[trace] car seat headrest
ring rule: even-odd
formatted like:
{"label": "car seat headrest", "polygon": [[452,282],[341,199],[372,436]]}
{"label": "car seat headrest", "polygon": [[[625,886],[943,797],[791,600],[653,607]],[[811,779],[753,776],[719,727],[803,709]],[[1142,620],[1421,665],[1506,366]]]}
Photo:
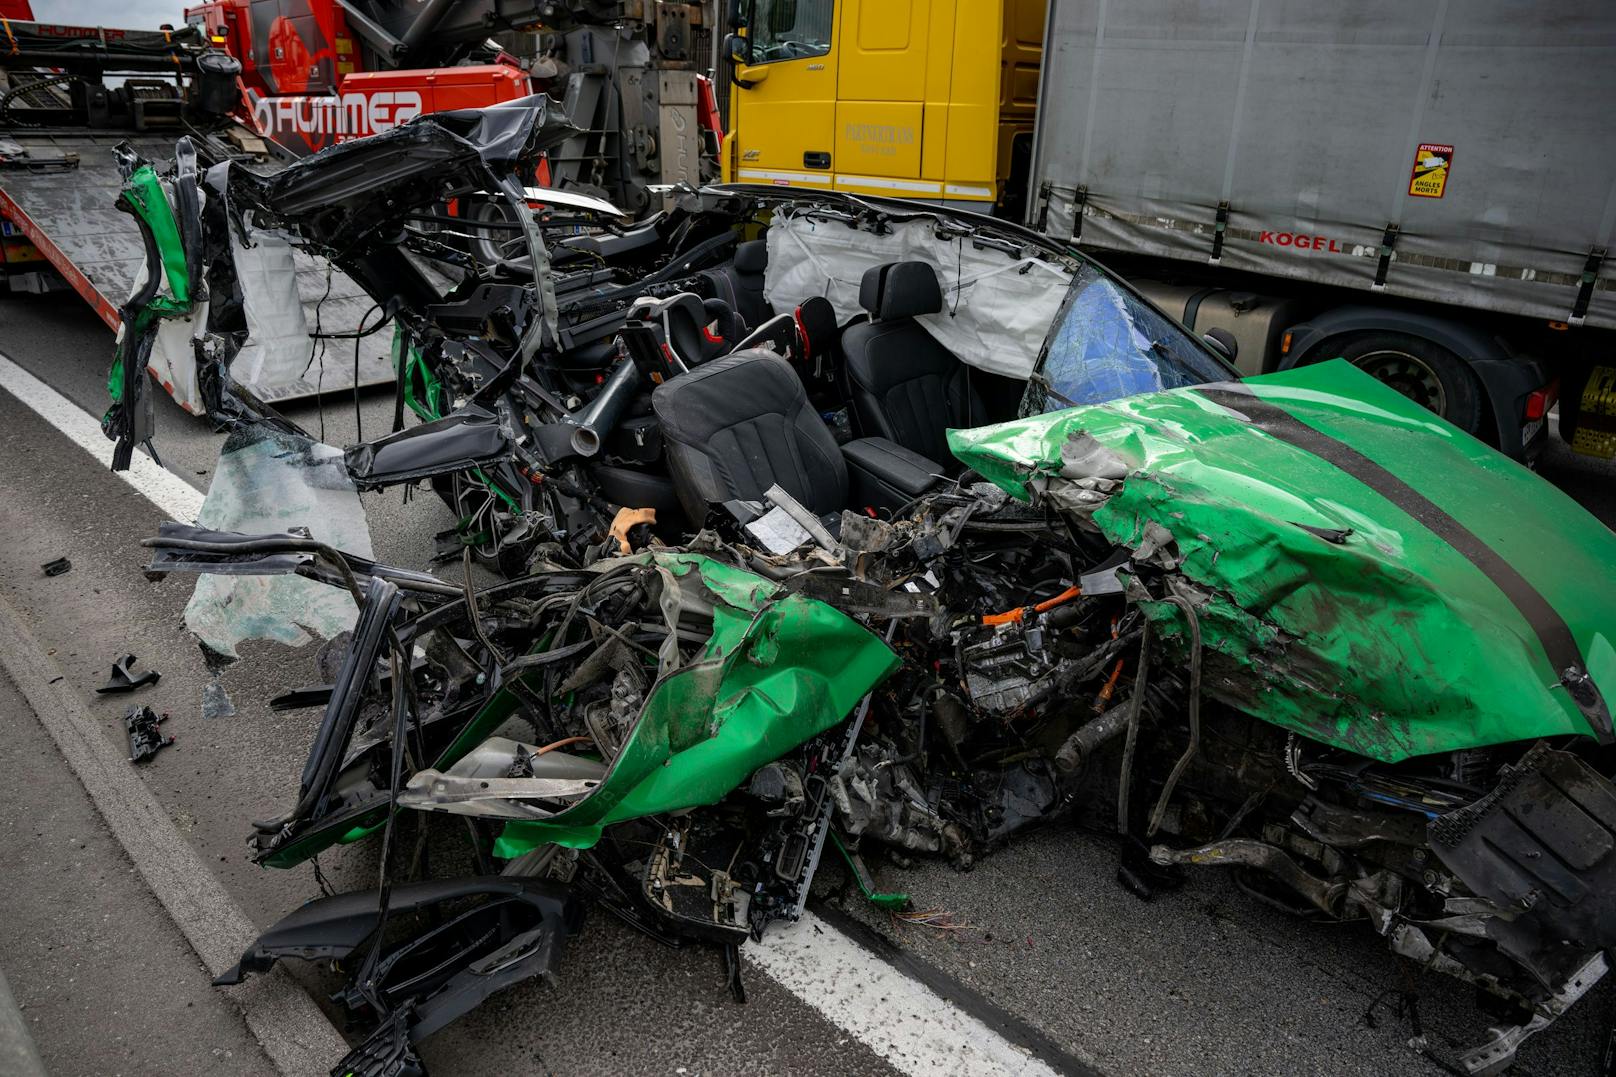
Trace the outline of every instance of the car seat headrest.
{"label": "car seat headrest", "polygon": [[917,261],[906,261],[873,267],[861,277],[860,302],[875,321],[914,317],[939,312],[942,308],[942,296],[936,273],[929,264]]}
{"label": "car seat headrest", "polygon": [[765,271],[767,264],[767,243],[763,240],[754,240],[739,244],[736,249],[733,261],[737,271],[748,274],[760,274]]}

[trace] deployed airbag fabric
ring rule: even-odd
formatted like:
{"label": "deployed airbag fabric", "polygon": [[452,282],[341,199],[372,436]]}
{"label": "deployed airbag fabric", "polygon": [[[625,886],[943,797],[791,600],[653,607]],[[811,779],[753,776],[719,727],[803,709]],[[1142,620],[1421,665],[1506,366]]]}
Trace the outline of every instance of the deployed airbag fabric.
{"label": "deployed airbag fabric", "polygon": [[935,268],[942,288],[943,311],[915,318],[918,323],[965,364],[990,372],[1025,380],[1030,375],[1049,328],[1061,306],[1072,276],[1064,269],[1032,256],[1017,258],[996,247],[976,247],[968,237],[939,240],[935,223],[928,219],[894,222],[882,236],[804,215],[793,216],[779,210],[767,233],[768,255],[764,293],[775,310],[789,311],[814,295],[830,300],[842,325],[864,312],[858,300],[863,273],[872,267],[893,262],[922,261]]}

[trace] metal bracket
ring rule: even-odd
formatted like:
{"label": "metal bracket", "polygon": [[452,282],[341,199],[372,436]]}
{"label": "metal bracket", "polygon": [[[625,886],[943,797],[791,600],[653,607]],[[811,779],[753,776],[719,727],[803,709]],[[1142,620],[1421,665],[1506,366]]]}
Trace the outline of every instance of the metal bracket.
{"label": "metal bracket", "polygon": [[1037,230],[1044,233],[1047,228],[1050,198],[1052,190],[1052,183],[1046,180],[1038,188],[1039,210],[1037,221]]}
{"label": "metal bracket", "polygon": [[1400,235],[1400,225],[1395,222],[1389,222],[1384,231],[1378,253],[1379,257],[1372,289],[1377,290],[1384,289],[1394,248]]}
{"label": "metal bracket", "polygon": [[105,685],[96,689],[97,694],[110,694],[131,692],[138,688],[158,682],[161,676],[160,672],[150,669],[136,675],[132,668],[137,660],[135,655],[129,654],[113,663],[110,679]]}
{"label": "metal bracket", "polygon": [[1074,193],[1073,212],[1073,225],[1070,239],[1075,242],[1080,239],[1083,227],[1084,211],[1089,195],[1089,188],[1084,185],[1077,187]]}
{"label": "metal bracket", "polygon": [[1220,264],[1230,213],[1230,203],[1225,200],[1219,202],[1215,219],[1212,252],[1209,260],[1210,264]]}
{"label": "metal bracket", "polygon": [[1570,325],[1582,325],[1588,309],[1600,269],[1607,254],[1607,249],[1603,247],[1592,247],[1590,251],[1581,274],[1579,290],[1568,321]]}

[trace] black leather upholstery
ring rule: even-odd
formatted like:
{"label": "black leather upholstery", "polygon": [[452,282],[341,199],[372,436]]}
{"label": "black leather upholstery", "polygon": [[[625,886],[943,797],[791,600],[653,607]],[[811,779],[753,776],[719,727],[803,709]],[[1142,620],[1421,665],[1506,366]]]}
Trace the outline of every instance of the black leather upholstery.
{"label": "black leather upholstery", "polygon": [[841,446],[848,471],[853,502],[857,507],[896,508],[938,484],[945,470],[937,463],[880,437],[856,439]]}
{"label": "black leather upholstery", "polygon": [[919,261],[873,267],[861,280],[861,302],[870,313],[871,321],[856,323],[843,330],[841,344],[856,413],[864,436],[882,437],[934,461],[951,461],[945,439],[947,428],[979,425],[987,420],[986,409],[972,385],[970,370],[914,320],[917,315],[941,311],[941,291],[932,267]]}
{"label": "black leather upholstery", "polygon": [[712,296],[724,300],[740,316],[748,329],[755,329],[773,316],[774,312],[764,296],[764,273],[767,262],[767,250],[766,241],[759,239],[738,244],[731,263],[718,269],[706,271],[701,276]]}
{"label": "black leather upholstery", "polygon": [[801,382],[787,361],[765,350],[747,350],[720,358],[656,387],[651,398],[662,428],[671,472],[688,519],[696,524],[705,519],[709,506],[733,499],[758,500],[776,483],[819,516],[843,509],[847,496],[847,474],[842,455],[828,428],[811,407]]}
{"label": "black leather upholstery", "polygon": [[867,270],[861,279],[860,303],[870,314],[872,320],[892,320],[939,312],[942,308],[941,290],[934,271],[927,263],[910,261],[883,265]]}
{"label": "black leather upholstery", "polygon": [[767,245],[765,240],[759,239],[741,243],[737,247],[733,261],[736,269],[743,274],[762,277],[767,264]]}

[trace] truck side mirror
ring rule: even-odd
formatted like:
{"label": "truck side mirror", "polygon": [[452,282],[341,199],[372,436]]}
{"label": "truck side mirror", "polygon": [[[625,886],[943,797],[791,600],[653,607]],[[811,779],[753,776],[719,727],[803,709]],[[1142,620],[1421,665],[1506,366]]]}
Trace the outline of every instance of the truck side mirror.
{"label": "truck side mirror", "polygon": [[729,60],[729,75],[732,83],[742,89],[748,89],[767,76],[767,68],[757,69],[749,73],[750,77],[745,79],[741,78],[738,73],[741,69],[750,65],[750,46],[747,38],[737,34],[730,34],[724,41],[723,52]]}
{"label": "truck side mirror", "polygon": [[1235,337],[1226,330],[1218,327],[1212,327],[1202,337],[1203,341],[1230,363],[1234,363],[1238,354],[1238,343]]}

